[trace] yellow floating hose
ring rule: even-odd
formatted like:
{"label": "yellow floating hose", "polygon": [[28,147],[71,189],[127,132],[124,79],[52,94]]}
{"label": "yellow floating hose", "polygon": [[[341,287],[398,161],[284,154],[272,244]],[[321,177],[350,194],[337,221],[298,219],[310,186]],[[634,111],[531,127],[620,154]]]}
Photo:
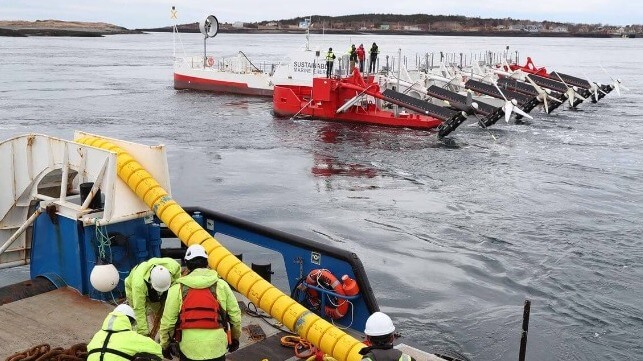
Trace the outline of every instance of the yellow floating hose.
{"label": "yellow floating hose", "polygon": [[93,136],[85,136],[75,141],[78,143],[108,150],[117,154],[117,169],[119,177],[144,201],[179,239],[187,245],[200,244],[207,250],[210,267],[216,270],[222,278],[252,302],[298,335],[338,361],[359,361],[363,357],[357,352],[365,346],[359,341],[310,311],[266,281],[225,248],[176,203],[160,185],[135,159],[124,150],[111,142]]}

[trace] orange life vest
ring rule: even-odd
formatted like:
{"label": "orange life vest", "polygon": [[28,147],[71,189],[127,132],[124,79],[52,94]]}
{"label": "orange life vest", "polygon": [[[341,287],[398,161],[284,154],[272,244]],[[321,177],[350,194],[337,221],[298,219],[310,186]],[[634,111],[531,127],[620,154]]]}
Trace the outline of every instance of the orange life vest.
{"label": "orange life vest", "polygon": [[227,328],[226,314],[216,297],[216,283],[209,288],[200,289],[190,288],[184,285],[181,287],[183,298],[182,304],[177,325],[175,329],[175,337],[176,341],[181,341],[181,331],[185,329],[212,329]]}

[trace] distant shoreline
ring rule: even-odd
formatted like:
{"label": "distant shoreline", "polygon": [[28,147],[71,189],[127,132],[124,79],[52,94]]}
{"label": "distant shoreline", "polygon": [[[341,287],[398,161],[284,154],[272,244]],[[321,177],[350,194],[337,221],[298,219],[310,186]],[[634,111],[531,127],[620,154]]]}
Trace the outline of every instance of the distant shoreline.
{"label": "distant shoreline", "polygon": [[[326,29],[325,31],[315,30],[311,30],[309,33],[319,35],[323,33],[327,34],[342,35],[403,35],[420,36],[424,35],[435,36],[470,36],[493,37],[548,37],[565,38],[569,37],[586,38],[610,38],[621,37],[609,34],[597,33],[568,33],[546,32],[503,31],[450,31],[446,32],[436,31],[416,31],[394,30],[370,30],[358,31],[339,29]],[[304,30],[274,29],[219,29],[219,33],[242,34],[305,34]],[[136,29],[145,32],[173,32],[173,27],[164,27],[160,28],[156,28]],[[183,29],[179,28],[179,33],[199,33],[199,29]]]}
{"label": "distant shoreline", "polygon": [[0,36],[16,37],[37,36],[72,37],[101,37],[106,35],[125,34],[142,34],[143,32],[139,30],[132,30],[107,23],[93,22],[82,22],[51,20],[23,21],[0,21]]}
{"label": "distant shoreline", "polygon": [[[88,24],[96,26],[75,26],[65,27],[66,22],[57,22],[51,27],[47,21],[40,22],[30,23],[26,26],[9,26],[0,21],[0,36],[15,37],[40,36],[65,37],[102,37],[107,35],[130,34],[144,34],[150,32],[172,32],[173,28],[169,27],[137,29],[132,30],[108,24]],[[323,30],[311,30],[310,34],[359,35],[386,35],[433,36],[462,36],[485,37],[526,37],[583,38],[611,38],[620,37],[611,34],[597,33],[534,32],[516,31],[419,31],[397,30],[370,30],[358,31],[339,29],[327,29]],[[240,29],[220,29],[219,33],[240,34],[304,34],[306,31],[295,29],[253,29],[244,28]],[[179,33],[199,33],[199,29],[179,27]],[[78,23],[68,23],[76,25]]]}
{"label": "distant shoreline", "polygon": [[43,36],[52,37],[102,37],[106,35],[131,34],[143,34],[143,32],[134,30],[135,31],[129,30],[125,32],[102,32],[99,30],[77,30],[55,29],[20,29],[16,30],[3,28],[0,28],[0,36],[15,37]]}

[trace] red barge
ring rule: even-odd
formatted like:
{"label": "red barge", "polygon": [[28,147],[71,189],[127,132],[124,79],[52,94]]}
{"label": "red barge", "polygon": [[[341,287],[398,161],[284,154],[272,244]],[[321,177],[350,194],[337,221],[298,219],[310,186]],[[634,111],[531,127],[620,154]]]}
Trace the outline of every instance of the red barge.
{"label": "red barge", "polygon": [[[443,107],[391,90],[380,91],[379,85],[373,81],[373,76],[368,76],[365,80],[356,68],[352,76],[345,78],[314,78],[312,86],[284,85],[276,85],[273,94],[273,107],[275,115],[284,116],[307,116],[325,120],[372,124],[394,127],[421,129],[437,129],[439,137],[446,136],[466,120],[466,113],[456,111]],[[382,101],[399,106],[405,109],[396,112],[382,107]]]}

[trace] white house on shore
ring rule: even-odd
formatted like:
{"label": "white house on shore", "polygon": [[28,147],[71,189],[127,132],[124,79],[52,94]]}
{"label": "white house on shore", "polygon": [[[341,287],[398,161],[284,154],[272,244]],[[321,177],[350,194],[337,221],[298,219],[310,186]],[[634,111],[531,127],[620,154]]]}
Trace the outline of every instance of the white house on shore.
{"label": "white house on shore", "polygon": [[568,27],[564,26],[557,26],[550,28],[549,31],[552,32],[565,33],[569,32]]}

